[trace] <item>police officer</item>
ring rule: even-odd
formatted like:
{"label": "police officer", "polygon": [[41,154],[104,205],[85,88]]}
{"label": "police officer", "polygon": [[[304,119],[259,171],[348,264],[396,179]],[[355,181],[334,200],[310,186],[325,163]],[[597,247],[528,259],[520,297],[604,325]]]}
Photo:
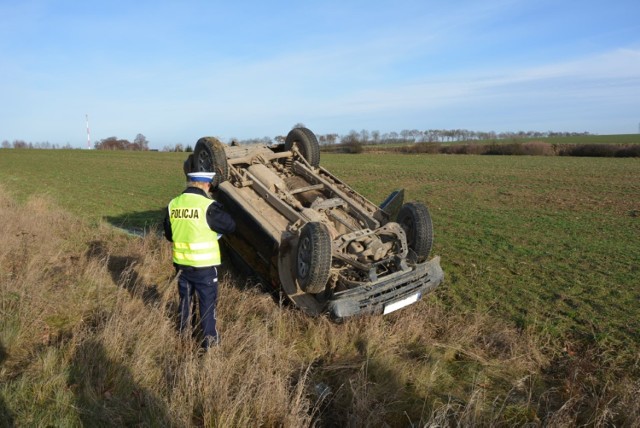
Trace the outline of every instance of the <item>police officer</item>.
{"label": "police officer", "polygon": [[164,223],[165,238],[173,243],[173,263],[178,273],[178,285],[180,300],[180,333],[187,332],[190,324],[190,312],[194,290],[198,294],[201,325],[204,336],[202,347],[206,349],[218,343],[218,333],[216,327],[216,309],[218,290],[218,278],[216,266],[222,264],[218,240],[221,235],[235,232],[235,222],[231,216],[222,210],[222,205],[212,199],[208,193],[215,173],[205,172],[187,173],[187,189],[169,203]]}

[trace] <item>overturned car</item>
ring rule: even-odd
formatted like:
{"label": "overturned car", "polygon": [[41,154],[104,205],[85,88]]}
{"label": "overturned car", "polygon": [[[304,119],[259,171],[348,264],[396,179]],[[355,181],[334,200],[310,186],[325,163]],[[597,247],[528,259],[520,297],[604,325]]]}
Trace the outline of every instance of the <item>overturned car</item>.
{"label": "overturned car", "polygon": [[395,191],[378,207],[320,165],[320,151],[316,136],[308,128],[293,128],[282,144],[224,145],[214,137],[203,137],[197,141],[194,151],[184,163],[185,174],[194,171],[216,171],[212,186],[214,198],[223,204],[226,210],[234,215],[237,224],[236,233],[223,237],[226,248],[271,286],[284,292],[293,303],[308,314],[316,315],[327,313],[336,321],[360,314],[387,314],[415,302],[442,282],[444,277],[439,257],[429,260],[433,237],[431,217],[426,206],[417,202],[403,203],[404,190]]}

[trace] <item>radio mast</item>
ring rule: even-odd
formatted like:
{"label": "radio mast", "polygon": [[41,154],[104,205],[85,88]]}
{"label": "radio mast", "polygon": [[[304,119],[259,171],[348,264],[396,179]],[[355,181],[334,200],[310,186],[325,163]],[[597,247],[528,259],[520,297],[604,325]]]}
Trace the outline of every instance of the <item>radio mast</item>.
{"label": "radio mast", "polygon": [[86,114],[86,121],[87,139],[87,149],[91,149],[90,140],[90,131],[89,127],[88,114]]}

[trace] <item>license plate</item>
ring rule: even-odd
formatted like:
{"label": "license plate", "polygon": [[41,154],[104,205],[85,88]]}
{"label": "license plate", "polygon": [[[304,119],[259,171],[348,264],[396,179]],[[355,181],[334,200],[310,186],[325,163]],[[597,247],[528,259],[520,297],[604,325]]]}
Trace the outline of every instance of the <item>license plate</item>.
{"label": "license plate", "polygon": [[383,313],[385,315],[392,312],[412,304],[418,301],[421,297],[421,293],[418,292],[401,300],[385,305]]}

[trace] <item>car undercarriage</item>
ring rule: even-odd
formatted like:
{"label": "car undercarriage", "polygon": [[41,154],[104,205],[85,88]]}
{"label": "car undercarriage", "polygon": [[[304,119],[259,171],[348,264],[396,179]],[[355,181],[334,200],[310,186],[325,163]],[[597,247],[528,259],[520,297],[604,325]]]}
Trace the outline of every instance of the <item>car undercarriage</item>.
{"label": "car undercarriage", "polygon": [[433,241],[432,221],[427,207],[419,202],[403,203],[404,190],[395,191],[378,207],[320,165],[320,151],[316,136],[307,128],[293,128],[282,145],[225,145],[213,137],[205,137],[198,140],[195,150],[184,163],[184,171],[216,171],[213,187],[213,196],[237,217],[237,233],[223,237],[225,244],[248,266],[273,287],[284,292],[296,305],[309,314],[317,315],[327,313],[336,320],[369,313],[389,313],[415,302],[442,282],[444,277],[438,257],[428,260]]}

